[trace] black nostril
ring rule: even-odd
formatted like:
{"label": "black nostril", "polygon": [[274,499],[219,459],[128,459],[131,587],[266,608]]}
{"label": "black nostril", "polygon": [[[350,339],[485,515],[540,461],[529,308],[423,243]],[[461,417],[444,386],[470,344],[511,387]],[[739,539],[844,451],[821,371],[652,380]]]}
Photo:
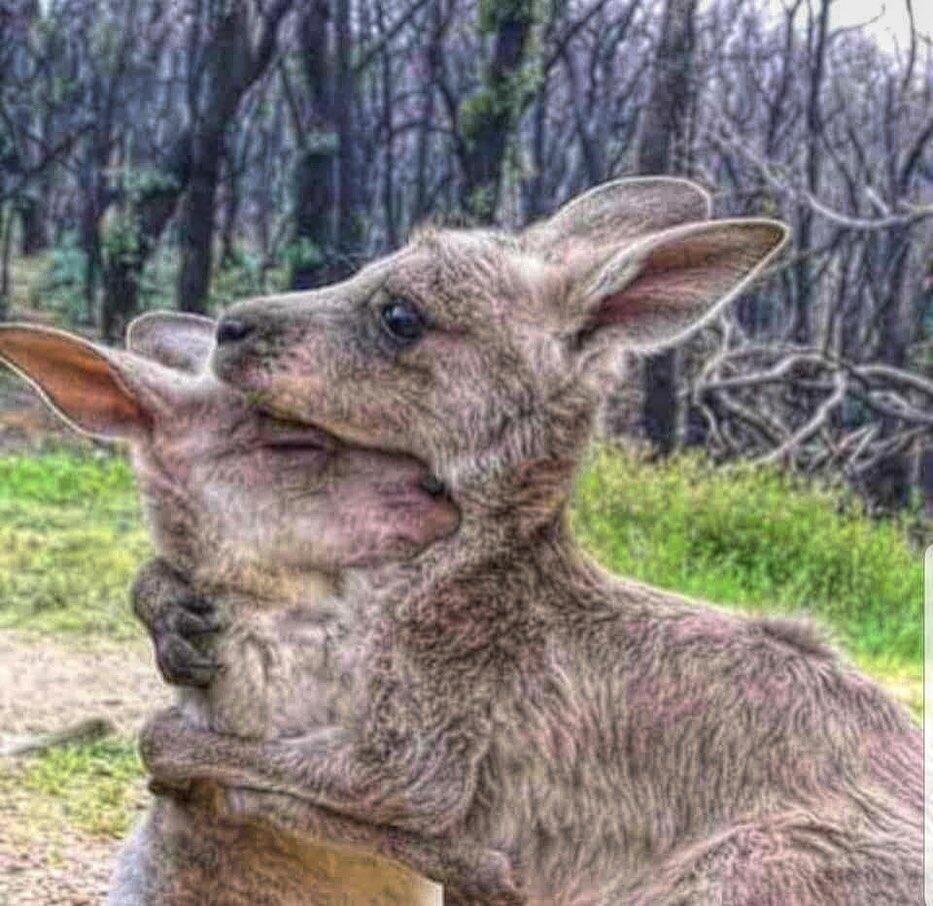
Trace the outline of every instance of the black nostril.
{"label": "black nostril", "polygon": [[220,320],[217,329],[217,344],[233,343],[244,339],[253,331],[253,327],[244,321],[234,318],[224,318]]}
{"label": "black nostril", "polygon": [[424,477],[420,482],[420,487],[429,495],[433,497],[437,497],[445,493],[445,488],[443,484],[437,476],[431,474]]}

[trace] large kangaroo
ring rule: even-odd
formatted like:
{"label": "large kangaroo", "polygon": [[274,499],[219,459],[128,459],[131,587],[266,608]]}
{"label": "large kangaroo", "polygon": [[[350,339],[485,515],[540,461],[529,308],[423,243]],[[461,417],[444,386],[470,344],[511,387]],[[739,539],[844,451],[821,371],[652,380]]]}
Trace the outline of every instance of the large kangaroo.
{"label": "large kangaroo", "polygon": [[[333,595],[345,569],[409,557],[457,527],[458,511],[444,496],[431,492],[427,471],[411,457],[355,449],[301,425],[279,423],[248,407],[240,393],[222,385],[202,368],[213,345],[214,322],[192,317],[155,315],[133,322],[126,352],[102,348],[60,331],[19,325],[0,326],[0,359],[32,381],[55,411],[84,433],[131,441],[134,469],[160,559],[144,569],[136,592],[150,623],[169,613],[190,638],[220,628],[205,612],[156,609],[153,602],[177,599],[181,587],[216,602],[227,626],[217,637],[212,659],[188,646],[184,632],[155,634],[162,671],[187,685],[179,689],[179,708],[191,726],[258,740],[299,734],[342,717],[344,682],[352,663],[351,616]],[[161,794],[121,857],[111,904],[246,906],[257,904],[438,903],[438,889],[403,866],[373,856],[392,856],[384,835],[326,812],[309,813],[302,838],[232,818],[222,790],[212,783],[198,783],[179,796]],[[344,846],[324,845],[335,822]],[[481,856],[496,873],[501,856]],[[456,851],[446,847],[441,859],[457,859]],[[458,875],[483,875],[482,866]]]}
{"label": "large kangaroo", "polygon": [[603,185],[522,234],[426,230],[397,253],[332,288],[239,304],[219,323],[214,371],[272,412],[319,427],[344,441],[416,456],[439,477],[463,514],[459,530],[406,563],[376,569],[367,600],[369,633],[361,660],[356,709],[345,720],[299,740],[249,741],[199,730],[169,711],[145,730],[141,748],[152,772],[167,783],[198,778],[244,788],[242,812],[282,823],[290,796],[294,822],[306,806],[330,808],[394,839],[400,831],[442,844],[468,841],[509,854],[518,884],[530,901],[555,904],[897,905],[921,902],[921,734],[905,711],[802,624],[740,616],[606,574],[579,552],[564,516],[574,477],[589,440],[607,365],[620,346],[648,348],[677,339],[747,287],[786,241],[786,227],[763,219],[709,221],[706,194],[683,180],[637,180]]}

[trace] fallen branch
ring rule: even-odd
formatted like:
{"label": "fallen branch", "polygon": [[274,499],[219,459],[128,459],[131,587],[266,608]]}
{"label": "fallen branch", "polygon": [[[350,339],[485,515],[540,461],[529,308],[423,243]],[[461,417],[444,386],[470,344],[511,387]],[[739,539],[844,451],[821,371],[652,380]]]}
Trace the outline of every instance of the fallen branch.
{"label": "fallen branch", "polygon": [[44,752],[54,748],[72,744],[87,744],[104,738],[114,733],[117,727],[106,717],[90,717],[61,730],[25,737],[14,738],[0,744],[0,756],[13,757]]}

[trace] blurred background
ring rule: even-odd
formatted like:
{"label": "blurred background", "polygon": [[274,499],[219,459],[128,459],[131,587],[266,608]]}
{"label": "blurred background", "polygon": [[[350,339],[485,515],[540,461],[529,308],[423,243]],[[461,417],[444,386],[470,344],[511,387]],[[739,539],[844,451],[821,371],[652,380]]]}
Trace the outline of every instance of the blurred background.
{"label": "blurred background", "polygon": [[607,409],[607,432],[643,436],[661,453],[686,445],[704,447],[717,458],[764,458],[804,470],[835,473],[886,509],[933,497],[933,350],[933,64],[930,5],[895,0],[889,5],[842,0],[182,0],[5,0],[0,10],[0,177],[2,262],[0,317],[46,316],[117,341],[128,319],[152,306],[208,313],[243,295],[321,286],[352,273],[362,262],[397,246],[424,219],[519,226],[547,214],[584,189],[616,176],[665,173],[691,176],[714,191],[717,215],[756,214],[782,218],[793,226],[793,246],[767,281],[689,348],[634,364]]}
{"label": "blurred background", "polygon": [[[905,0],[388,0],[0,0],[0,319],[46,322],[118,343],[130,318],[151,307],[215,313],[239,297],[329,284],[397,245],[422,221],[521,227],[597,183],[617,176],[676,174],[696,179],[713,193],[717,216],[764,215],[790,223],[793,245],[762,281],[700,335],[663,356],[620,358],[617,385],[607,388],[601,446],[577,491],[574,519],[581,540],[609,567],[665,587],[743,607],[817,614],[854,658],[919,711],[921,552],[933,530],[933,5]],[[20,381],[0,374],[0,737],[56,729],[84,716],[111,716],[116,733],[0,762],[0,903],[98,902],[113,845],[145,800],[132,738],[134,723],[164,695],[126,601],[127,582],[149,550],[124,457],[64,434]]]}

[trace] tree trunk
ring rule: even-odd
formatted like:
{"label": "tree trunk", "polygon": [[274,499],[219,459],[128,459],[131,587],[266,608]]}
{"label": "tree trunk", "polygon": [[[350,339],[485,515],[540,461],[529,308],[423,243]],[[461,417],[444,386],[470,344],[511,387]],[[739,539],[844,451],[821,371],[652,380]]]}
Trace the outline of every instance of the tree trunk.
{"label": "tree trunk", "polygon": [[230,263],[234,260],[236,252],[236,241],[241,199],[241,190],[239,176],[235,163],[231,159],[228,163],[224,184],[225,193],[222,219],[220,260],[222,265]]}
{"label": "tree trunk", "polygon": [[176,148],[172,167],[168,172],[177,176],[177,180],[155,186],[130,207],[134,235],[132,249],[125,248],[107,251],[103,259],[103,278],[104,296],[101,308],[101,326],[103,337],[119,341],[128,322],[138,313],[140,280],[147,261],[163,233],[177,206],[179,191],[178,186],[187,183],[186,138],[183,137]]}
{"label": "tree trunk", "polygon": [[[643,117],[637,153],[637,167],[639,174],[650,175],[676,172],[680,169],[675,156],[675,142],[684,135],[684,120],[690,101],[694,17],[698,0],[666,0],[651,92]],[[673,349],[645,357],[642,373],[643,394],[642,425],[645,435],[656,452],[665,455],[673,450],[678,440],[680,416],[677,393],[679,364],[679,353]]]}
{"label": "tree trunk", "polygon": [[[890,231],[883,246],[885,250],[886,270],[890,274],[887,298],[879,323],[879,346],[876,360],[899,369],[907,367],[910,323],[910,288],[904,278],[910,256],[910,239],[906,228],[900,227]],[[908,450],[891,453],[880,460],[866,476],[866,490],[871,501],[888,512],[903,507],[908,501],[910,482],[910,467]],[[881,416],[880,440],[892,436],[898,428],[897,420],[889,416]]]}
{"label": "tree trunk", "polygon": [[493,57],[485,73],[481,87],[460,105],[460,119],[462,138],[461,167],[462,171],[461,206],[472,219],[480,223],[489,223],[494,220],[500,194],[503,165],[508,142],[522,109],[530,99],[524,96],[522,79],[529,34],[534,20],[532,0],[488,0],[480,5],[480,32],[494,36]]}
{"label": "tree trunk", "polygon": [[4,210],[4,206],[0,206],[0,322],[7,318],[9,307],[10,283],[10,261],[12,241],[12,228],[13,214],[12,210]]}
{"label": "tree trunk", "polygon": [[529,223],[542,217],[548,209],[544,198],[545,156],[547,125],[547,106],[548,98],[546,79],[537,91],[532,114],[532,137],[531,148],[533,172],[530,178],[525,181],[523,196],[525,218]]}
{"label": "tree trunk", "polygon": [[181,256],[177,289],[177,305],[182,312],[207,313],[213,259],[214,213],[223,144],[223,132],[204,135],[196,143],[187,190],[182,203],[179,218],[179,243]]}
{"label": "tree trunk", "polygon": [[[386,236],[386,244],[390,250],[398,247],[398,231],[395,192],[395,155],[393,125],[393,84],[392,61],[388,49],[384,49],[381,55],[382,69],[381,77],[382,85],[382,127],[384,134],[384,157],[383,206]],[[378,24],[381,34],[385,29],[385,24],[382,5],[377,3],[376,10]]]}
{"label": "tree trunk", "polygon": [[123,336],[129,322],[138,313],[139,280],[142,270],[142,265],[135,262],[123,260],[109,263],[104,272],[104,300],[101,313],[101,334],[104,339],[111,342],[118,342]]}
{"label": "tree trunk", "polygon": [[[830,5],[830,0],[821,0],[817,20],[808,22],[808,43],[813,49],[809,64],[808,96],[806,110],[806,176],[808,192],[816,198],[820,192],[823,131],[822,96]],[[814,280],[809,255],[813,239],[813,213],[808,205],[800,205],[796,235],[797,262],[794,267],[795,301],[790,335],[793,342],[804,345],[811,342],[813,332],[812,317]]]}
{"label": "tree trunk", "polygon": [[21,255],[26,256],[31,256],[45,250],[48,246],[48,239],[45,216],[45,206],[39,198],[29,195],[24,195],[17,204],[21,226]]}
{"label": "tree trunk", "polygon": [[670,454],[677,444],[680,416],[677,393],[679,370],[679,353],[675,348],[645,357],[642,377],[644,389],[643,412],[643,429],[655,452],[664,455]]}
{"label": "tree trunk", "polygon": [[427,42],[423,60],[424,72],[424,84],[420,112],[421,122],[417,135],[415,198],[412,219],[417,224],[429,211],[430,201],[429,184],[430,176],[431,128],[435,121],[435,87],[444,51],[443,42],[443,11],[441,3],[432,3],[429,8],[429,19],[425,26],[430,28],[430,36]]}
{"label": "tree trunk", "polygon": [[225,134],[247,92],[266,70],[272,57],[282,19],[292,5],[288,2],[260,6],[259,28],[252,22],[247,3],[221,3],[208,14],[211,36],[204,46],[203,65],[192,69],[187,87],[189,113],[192,124],[187,143],[188,157],[179,186],[185,193],[180,219],[181,258],[177,288],[177,305],[184,311],[203,312],[207,309],[213,255],[214,213]]}
{"label": "tree trunk", "polygon": [[292,104],[295,130],[300,136],[301,151],[296,157],[293,187],[295,225],[292,268],[290,283],[293,289],[308,289],[326,285],[349,275],[358,261],[361,242],[361,179],[355,142],[355,115],[358,88],[353,66],[353,37],[348,0],[335,0],[331,18],[331,4],[323,0],[318,0],[307,7],[299,25],[302,48],[303,85],[310,110],[310,127],[300,119],[297,100]]}
{"label": "tree trunk", "polygon": [[293,290],[311,289],[328,284],[340,276],[337,228],[339,161],[341,136],[335,122],[334,73],[337,63],[329,41],[332,30],[329,2],[317,0],[307,6],[299,23],[304,100],[310,111],[310,127],[302,118],[299,103],[287,88],[293,114],[293,126],[299,142],[292,184],[292,192],[295,223],[293,240],[290,285]]}
{"label": "tree trunk", "polygon": [[85,266],[83,284],[83,293],[85,301],[85,316],[88,324],[92,325],[98,322],[97,301],[97,291],[103,267],[99,228],[99,219],[92,204],[87,203],[82,207],[80,235],[81,247],[85,255]]}
{"label": "tree trunk", "polygon": [[351,27],[349,0],[335,0],[336,64],[335,72],[333,120],[338,141],[336,198],[337,202],[337,253],[339,266],[347,275],[354,269],[359,255],[363,227],[358,200],[361,195],[361,177],[358,166],[358,151],[356,145],[356,78],[353,68],[353,37]]}
{"label": "tree trunk", "polygon": [[332,282],[338,269],[334,261],[334,249],[336,244],[334,211],[336,204],[336,144],[325,135],[319,142],[317,147],[310,147],[300,154],[294,176],[295,224],[296,245],[290,280],[291,288],[295,290],[312,289]]}

